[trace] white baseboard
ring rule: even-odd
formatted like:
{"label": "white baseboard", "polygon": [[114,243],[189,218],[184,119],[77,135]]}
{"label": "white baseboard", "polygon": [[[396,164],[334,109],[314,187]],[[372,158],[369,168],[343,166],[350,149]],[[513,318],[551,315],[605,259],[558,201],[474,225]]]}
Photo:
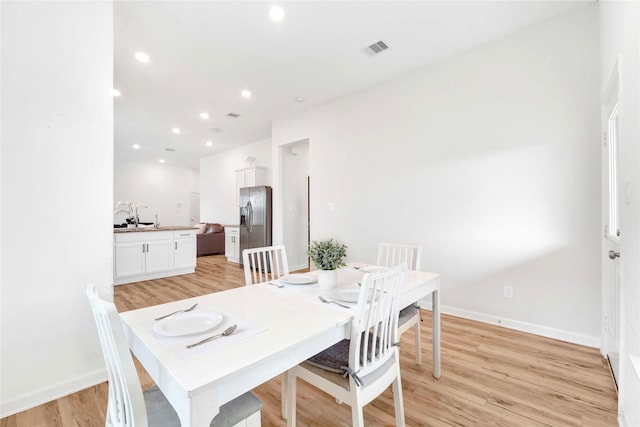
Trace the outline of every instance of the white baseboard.
{"label": "white baseboard", "polygon": [[[441,313],[463,318],[500,326],[507,328],[567,342],[586,346],[594,348],[600,348],[602,338],[589,336],[572,332],[516,320],[504,318],[483,313],[466,310],[450,306],[441,305]],[[420,300],[420,307],[430,310],[432,306],[430,298]]]}
{"label": "white baseboard", "polygon": [[85,375],[47,386],[37,390],[0,402],[0,419],[32,408],[40,405],[107,381],[107,376],[106,369],[103,368],[96,371],[91,372]]}

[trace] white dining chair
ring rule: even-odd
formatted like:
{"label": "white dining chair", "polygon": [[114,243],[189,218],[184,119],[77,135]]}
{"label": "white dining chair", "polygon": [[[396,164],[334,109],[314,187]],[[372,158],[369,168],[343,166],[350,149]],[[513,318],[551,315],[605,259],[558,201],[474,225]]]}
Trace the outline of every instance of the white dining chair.
{"label": "white dining chair", "polygon": [[[166,427],[181,426],[178,415],[157,386],[143,392],[136,370],[115,305],[100,298],[93,284],[87,285],[87,296],[93,312],[107,369],[109,386],[106,427],[144,427],[151,426]],[[221,406],[219,412],[210,423],[210,427],[260,427],[262,402],[251,393],[248,392]]]}
{"label": "white dining chair", "polygon": [[296,381],[300,378],[334,397],[340,403],[347,403],[351,408],[353,426],[364,427],[363,407],[377,397],[391,385],[393,390],[396,426],[405,426],[404,411],[397,340],[398,303],[405,267],[404,265],[383,272],[366,274],[362,279],[360,295],[350,327],[350,339],[341,341],[293,368],[285,373],[288,401],[287,426],[291,427],[296,425]]}
{"label": "white dining chair", "polygon": [[[245,278],[245,284],[248,286],[253,284],[266,282],[278,279],[289,274],[289,269],[285,247],[281,245],[246,249],[242,252]],[[281,375],[281,413],[283,418],[286,418],[286,391],[284,377]]]}
{"label": "white dining chair", "polygon": [[282,244],[273,246],[245,249],[242,254],[246,285],[265,282],[278,279],[289,274],[289,270],[285,247]]}
{"label": "white dining chair", "polygon": [[[377,265],[390,267],[405,262],[409,270],[420,270],[421,246],[384,242],[379,244],[378,249]],[[414,327],[415,353],[416,364],[420,365],[422,361],[421,340],[421,313],[419,303],[417,301],[408,306],[401,308],[399,316],[399,322],[398,327],[400,336],[412,327]]]}

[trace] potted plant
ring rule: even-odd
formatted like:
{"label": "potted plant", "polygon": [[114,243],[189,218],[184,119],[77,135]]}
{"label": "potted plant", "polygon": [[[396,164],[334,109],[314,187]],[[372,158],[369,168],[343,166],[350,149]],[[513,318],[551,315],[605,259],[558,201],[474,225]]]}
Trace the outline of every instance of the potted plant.
{"label": "potted plant", "polygon": [[345,265],[344,260],[346,257],[346,252],[347,246],[338,242],[332,238],[327,240],[312,241],[310,245],[307,253],[313,263],[320,271],[318,277],[318,282],[321,289],[330,289],[335,287],[337,283],[337,269]]}

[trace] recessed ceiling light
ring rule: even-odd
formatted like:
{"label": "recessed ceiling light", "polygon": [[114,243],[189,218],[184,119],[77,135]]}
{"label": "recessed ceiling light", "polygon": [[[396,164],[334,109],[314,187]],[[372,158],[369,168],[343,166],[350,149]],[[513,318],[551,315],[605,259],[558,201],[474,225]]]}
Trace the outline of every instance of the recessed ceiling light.
{"label": "recessed ceiling light", "polygon": [[306,98],[301,96],[299,96],[295,98],[295,101],[299,103],[302,103],[306,101]]}
{"label": "recessed ceiling light", "polygon": [[133,143],[132,148],[137,150],[141,148],[142,147],[138,144],[134,144]]}
{"label": "recessed ceiling light", "polygon": [[172,127],[172,132],[175,134],[180,134],[181,132],[181,130],[179,128],[175,127],[173,129]]}
{"label": "recessed ceiling light", "polygon": [[269,8],[268,13],[269,16],[272,21],[276,21],[277,22],[282,21],[285,15],[285,12],[283,8],[279,6],[273,6]]}
{"label": "recessed ceiling light", "polygon": [[249,97],[250,99],[252,95],[251,91],[247,90],[242,90],[241,92],[241,96],[248,99]]}
{"label": "recessed ceiling light", "polygon": [[136,59],[140,62],[144,63],[148,63],[150,59],[150,58],[146,53],[142,52],[136,52],[134,55],[135,59]]}
{"label": "recessed ceiling light", "polygon": [[206,141],[205,144],[206,146],[211,147],[213,145],[212,141]]}
{"label": "recessed ceiling light", "polygon": [[206,112],[201,112],[200,115],[201,118],[205,120],[209,118],[209,114]]}
{"label": "recessed ceiling light", "polygon": [[121,92],[118,90],[114,88],[112,90],[112,94],[114,97],[118,97],[121,96]]}
{"label": "recessed ceiling light", "polygon": [[159,159],[159,163],[163,163],[164,165],[165,161],[164,159],[163,159]]}

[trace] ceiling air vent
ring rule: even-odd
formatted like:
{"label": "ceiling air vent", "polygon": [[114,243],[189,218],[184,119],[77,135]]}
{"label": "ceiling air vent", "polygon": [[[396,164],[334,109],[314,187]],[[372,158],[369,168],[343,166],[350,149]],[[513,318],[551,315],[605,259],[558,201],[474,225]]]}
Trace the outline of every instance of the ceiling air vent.
{"label": "ceiling air vent", "polygon": [[369,56],[373,56],[382,52],[383,51],[388,49],[389,47],[386,43],[381,40],[377,42],[373,44],[372,44],[365,48],[363,50],[364,53]]}
{"label": "ceiling air vent", "polygon": [[226,115],[226,116],[232,118],[236,118],[240,117],[240,114],[232,112],[231,112]]}
{"label": "ceiling air vent", "polygon": [[174,152],[177,150],[173,148],[165,148],[164,151],[170,152]]}

